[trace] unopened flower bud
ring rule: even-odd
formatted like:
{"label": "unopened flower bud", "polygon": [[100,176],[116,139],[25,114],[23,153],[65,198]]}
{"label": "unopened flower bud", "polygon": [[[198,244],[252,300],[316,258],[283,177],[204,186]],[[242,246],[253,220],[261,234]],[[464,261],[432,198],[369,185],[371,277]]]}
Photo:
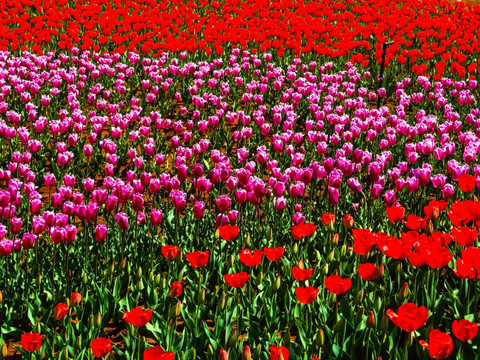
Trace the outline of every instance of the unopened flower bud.
{"label": "unopened flower bud", "polygon": [[328,302],[329,306],[332,306],[336,301],[336,296],[337,298],[336,294],[332,293],[331,292],[328,296]]}
{"label": "unopened flower bud", "polygon": [[119,267],[119,271],[122,272],[123,272],[123,271],[126,267],[126,258],[125,258],[120,262]]}
{"label": "unopened flower bud", "polygon": [[343,224],[346,229],[351,229],[353,226],[354,221],[353,217],[349,214],[347,214],[343,217],[342,222]]}
{"label": "unopened flower bud", "polygon": [[81,335],[78,335],[75,341],[74,345],[74,349],[77,351],[81,349],[81,343],[82,343],[81,339]]}
{"label": "unopened flower bud", "polygon": [[273,238],[273,230],[271,227],[268,232],[266,237],[268,242],[269,241]]}
{"label": "unopened flower bud", "polygon": [[173,306],[171,308],[169,312],[169,317],[170,319],[174,319],[181,315],[181,301],[177,301],[177,303]]}
{"label": "unopened flower bud", "polygon": [[322,274],[326,276],[328,274],[329,270],[329,265],[327,262],[327,265],[326,263],[322,269]]}
{"label": "unopened flower bud", "polygon": [[297,255],[299,250],[298,244],[296,241],[293,246],[293,250],[292,248],[293,254]]}
{"label": "unopened flower bud", "polygon": [[214,237],[215,240],[219,240],[220,236],[219,229],[217,228],[215,232]]}
{"label": "unopened flower bud", "polygon": [[205,301],[205,288],[202,287],[198,292],[197,295],[197,303],[199,304],[203,304]]}
{"label": "unopened flower bud", "polygon": [[94,327],[95,323],[95,319],[94,315],[90,315],[88,319],[88,328],[90,328]]}
{"label": "unopened flower bud", "polygon": [[403,270],[402,264],[403,263],[399,262],[396,267],[395,269],[395,273],[397,274],[401,274]]}
{"label": "unopened flower bud", "polygon": [[242,359],[240,360],[251,360],[252,357],[250,347],[248,346],[244,346],[242,350]]}
{"label": "unopened flower bud", "polygon": [[274,292],[278,291],[279,287],[280,289],[281,284],[281,280],[279,275],[277,275],[275,282],[273,284],[273,290]]}
{"label": "unopened flower bud", "polygon": [[324,329],[319,329],[316,336],[315,341],[315,345],[319,348],[324,345],[325,338],[325,334],[323,330]]}
{"label": "unopened flower bud", "polygon": [[79,305],[82,299],[82,297],[80,293],[78,292],[73,292],[69,300],[69,305],[70,307],[74,307]]}
{"label": "unopened flower bud", "polygon": [[378,280],[383,278],[384,274],[384,266],[382,263],[378,268],[377,273],[375,279]]}
{"label": "unopened flower bud", "polygon": [[221,349],[218,357],[218,360],[228,360],[228,353],[223,349]]}
{"label": "unopened flower bud", "polygon": [[154,275],[153,271],[151,271],[149,272],[148,281],[150,284],[153,283],[154,279]]}
{"label": "unopened flower bud", "polygon": [[160,274],[156,274],[155,276],[154,283],[157,288],[161,283],[161,281],[162,279]]}
{"label": "unopened flower bud", "polygon": [[207,348],[207,354],[209,358],[213,357],[214,356],[214,352],[213,348],[211,344],[209,344]]}
{"label": "unopened flower bud", "polygon": [[175,261],[177,261],[177,263],[182,263],[183,261],[183,257],[184,253],[182,249],[180,249],[176,258],[175,257]]}
{"label": "unopened flower bud", "polygon": [[260,342],[255,349],[254,354],[254,359],[258,359],[260,356],[262,348],[262,344]]}
{"label": "unopened flower bud", "polygon": [[332,250],[327,257],[326,261],[328,262],[326,263],[331,263],[335,258],[335,252],[336,251]]}
{"label": "unopened flower bud", "polygon": [[188,360],[195,360],[197,358],[196,355],[196,350],[194,347],[193,350],[190,354],[188,358]]}
{"label": "unopened flower bud", "polygon": [[298,262],[298,267],[303,270],[305,269],[304,263],[302,259],[301,258]]}
{"label": "unopened flower bud", "polygon": [[409,293],[409,287],[407,282],[405,282],[400,289],[398,294],[401,300],[402,300],[406,299]]}
{"label": "unopened flower bud", "polygon": [[434,231],[434,227],[432,222],[433,221],[429,220],[427,222],[426,228],[426,232],[428,236],[431,236]]}
{"label": "unopened flower bud", "polygon": [[226,300],[225,296],[222,296],[220,300],[217,305],[216,311],[218,312],[216,313],[221,313],[224,309],[225,308]]}
{"label": "unopened flower bud", "polygon": [[360,290],[357,294],[354,299],[354,304],[356,305],[360,305],[362,303],[364,296],[364,290],[362,290],[364,289]]}
{"label": "unopened flower bud", "polygon": [[230,254],[227,258],[227,264],[229,267],[233,267],[234,263],[234,258],[232,254]]}
{"label": "unopened flower bud", "polygon": [[232,330],[228,339],[227,345],[230,347],[235,347],[237,343],[238,340],[237,329],[232,329]]}
{"label": "unopened flower bud", "polygon": [[3,343],[1,349],[0,355],[1,359],[5,359],[7,357],[8,353],[8,349],[6,343]]}
{"label": "unopened flower bud", "polygon": [[407,333],[406,347],[409,348],[413,345],[414,341],[414,332],[412,331]]}
{"label": "unopened flower bud", "polygon": [[331,241],[331,245],[333,246],[337,246],[339,242],[339,235],[340,234],[336,233],[332,235]]}
{"label": "unopened flower bud", "polygon": [[65,347],[63,352],[62,355],[62,360],[68,360],[69,358],[69,356],[68,347]]}
{"label": "unopened flower bud", "polygon": [[3,301],[3,295],[1,291],[0,292],[0,305]]}
{"label": "unopened flower bud", "polygon": [[343,259],[346,255],[347,251],[347,247],[346,244],[343,244],[340,251],[340,257]]}
{"label": "unopened flower bud", "polygon": [[388,327],[388,321],[389,321],[387,316],[386,315],[382,318],[382,322],[381,320],[379,327],[379,330],[383,332],[387,331]]}
{"label": "unopened flower bud", "polygon": [[262,284],[263,278],[263,273],[261,270],[255,278],[255,285],[258,286],[261,282]]}
{"label": "unopened flower bud", "polygon": [[331,220],[328,224],[328,230],[331,232],[333,232],[335,229],[333,220],[332,222]]}
{"label": "unopened flower bud", "polygon": [[141,278],[143,273],[142,268],[141,266],[140,266],[137,271],[137,278]]}
{"label": "unopened flower bud", "polygon": [[34,333],[41,334],[41,326],[40,322],[37,322],[35,326],[33,331]]}
{"label": "unopened flower bud", "polygon": [[354,318],[354,322],[356,326],[362,322],[364,315],[365,309],[362,307],[361,309],[357,311]]}
{"label": "unopened flower bud", "polygon": [[245,239],[244,243],[246,247],[249,247],[251,243],[251,239],[250,234],[247,234],[245,238]]}
{"label": "unopened flower bud", "polygon": [[95,318],[95,327],[100,327],[102,323],[102,316],[100,312],[98,312]]}
{"label": "unopened flower bud", "polygon": [[374,304],[374,308],[376,312],[379,312],[380,309],[382,304],[382,299],[381,297],[377,297],[375,300]]}
{"label": "unopened flower bud", "polygon": [[83,280],[83,284],[86,285],[88,284],[88,276],[86,272],[84,272],[82,282]]}
{"label": "unopened flower bud", "polygon": [[368,316],[367,315],[366,326],[369,328],[374,328],[375,326],[376,321],[375,320],[375,316],[373,312],[371,310]]}
{"label": "unopened flower bud", "polygon": [[143,280],[141,277],[137,282],[137,283],[136,287],[137,291],[142,291],[144,289]]}

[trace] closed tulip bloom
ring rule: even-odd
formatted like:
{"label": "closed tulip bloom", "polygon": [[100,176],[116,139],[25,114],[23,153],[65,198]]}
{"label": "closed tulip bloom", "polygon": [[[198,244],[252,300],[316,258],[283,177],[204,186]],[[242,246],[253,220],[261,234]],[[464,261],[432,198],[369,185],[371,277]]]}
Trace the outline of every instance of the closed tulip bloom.
{"label": "closed tulip bloom", "polygon": [[454,320],[452,325],[452,329],[453,333],[460,341],[465,342],[471,340],[477,336],[478,332],[478,324],[465,319],[459,320]]}
{"label": "closed tulip bloom", "polygon": [[420,345],[428,350],[431,357],[438,360],[442,360],[446,358],[450,355],[453,350],[453,341],[451,337],[447,334],[436,329],[430,331],[428,343],[423,340],[420,340]]}
{"label": "closed tulip bloom", "polygon": [[103,242],[106,238],[108,230],[107,226],[104,224],[98,224],[95,229],[95,240],[98,242]]}
{"label": "closed tulip bloom", "polygon": [[115,215],[115,218],[120,229],[124,230],[128,228],[129,224],[128,222],[128,218],[126,213],[120,212]]}
{"label": "closed tulip bloom", "polygon": [[404,216],[405,216],[405,208],[402,206],[394,206],[386,208],[386,210],[387,216],[390,222],[398,222],[402,221]]}
{"label": "closed tulip bloom", "polygon": [[162,210],[154,209],[153,208],[150,214],[150,223],[154,226],[160,226],[162,222],[163,218],[163,214]]}
{"label": "closed tulip bloom", "polygon": [[32,248],[37,237],[35,234],[29,233],[24,233],[22,237],[22,244],[24,249],[27,250],[31,249]]}
{"label": "closed tulip bloom", "polygon": [[79,305],[82,299],[82,297],[80,293],[78,292],[73,292],[69,300],[69,304],[71,307],[75,307],[75,306]]}
{"label": "closed tulip bloom", "polygon": [[58,321],[58,320],[62,320],[69,312],[69,306],[64,303],[60,303],[56,305],[53,312],[54,319]]}
{"label": "closed tulip bloom", "polygon": [[197,220],[199,220],[203,219],[205,211],[205,206],[204,202],[198,201],[196,201],[193,207],[194,218]]}
{"label": "closed tulip bloom", "polygon": [[169,292],[169,296],[175,298],[180,297],[183,292],[183,287],[181,283],[177,281],[174,281],[171,285]]}
{"label": "closed tulip bloom", "polygon": [[13,250],[14,243],[11,240],[3,239],[4,240],[0,240],[0,255],[3,256],[7,256],[11,254]]}
{"label": "closed tulip bloom", "polygon": [[64,239],[65,243],[69,244],[73,242],[75,240],[77,233],[77,228],[72,224],[67,224],[65,227],[65,237]]}

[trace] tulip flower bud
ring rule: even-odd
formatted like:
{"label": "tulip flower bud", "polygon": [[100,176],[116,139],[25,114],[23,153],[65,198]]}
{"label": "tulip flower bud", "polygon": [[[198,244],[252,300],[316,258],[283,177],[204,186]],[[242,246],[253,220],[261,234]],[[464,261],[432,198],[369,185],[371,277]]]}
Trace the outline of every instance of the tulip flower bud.
{"label": "tulip flower bud", "polygon": [[195,360],[196,358],[196,350],[194,347],[193,350],[190,354],[188,358],[188,360]]}
{"label": "tulip flower bud", "polygon": [[230,335],[228,339],[227,345],[230,347],[235,347],[238,340],[237,329],[233,329],[230,334]]}
{"label": "tulip flower bud", "polygon": [[256,348],[254,352],[254,359],[258,359],[260,356],[262,348],[262,344],[260,343],[259,343]]}
{"label": "tulip flower bud", "polygon": [[403,263],[399,262],[396,267],[395,269],[395,273],[397,274],[401,274],[403,270],[402,265],[402,264]]}
{"label": "tulip flower bud", "polygon": [[354,221],[353,217],[349,214],[347,214],[343,217],[342,222],[343,224],[346,229],[351,229],[353,226]]}
{"label": "tulip flower bud", "polygon": [[385,269],[384,271],[384,266],[382,263],[378,268],[378,269],[375,279],[376,280],[382,279],[384,275]]}
{"label": "tulip flower bud", "polygon": [[154,275],[153,271],[151,271],[149,272],[148,281],[149,283],[153,283],[154,279]]}
{"label": "tulip flower bud", "polygon": [[281,284],[281,280],[279,275],[277,275],[277,277],[274,283],[273,284],[273,290],[274,292],[278,291],[279,287],[280,289]]}
{"label": "tulip flower bud", "polygon": [[1,351],[0,355],[1,359],[5,359],[7,357],[8,353],[8,349],[6,343],[3,343],[1,349]]}
{"label": "tulip flower bud", "polygon": [[430,220],[434,221],[438,219],[439,215],[439,211],[438,208],[434,207],[429,213],[428,215]]}
{"label": "tulip flower bud", "polygon": [[100,327],[102,324],[102,316],[100,312],[98,312],[95,318],[95,327]]}
{"label": "tulip flower bud", "polygon": [[428,236],[432,236],[431,235],[434,231],[434,229],[433,224],[431,220],[428,220],[426,227],[426,232]]}
{"label": "tulip flower bud", "polygon": [[37,322],[35,326],[33,331],[34,333],[41,334],[41,326],[40,322]]}
{"label": "tulip flower bud", "polygon": [[0,292],[0,305],[3,301],[3,295],[1,291]]}
{"label": "tulip flower bud", "polygon": [[220,300],[217,305],[216,311],[218,312],[216,313],[220,313],[224,310],[226,302],[225,296],[222,296]]}
{"label": "tulip flower bud", "polygon": [[251,242],[251,238],[250,234],[247,234],[245,238],[245,239],[244,243],[246,247],[250,247]]}
{"label": "tulip flower bud", "polygon": [[73,292],[69,300],[69,305],[70,307],[74,307],[79,305],[82,299],[82,297],[80,293],[78,292]]}
{"label": "tulip flower bud", "polygon": [[68,360],[69,358],[69,356],[68,347],[65,347],[62,355],[62,360]]}
{"label": "tulip flower bud", "polygon": [[205,301],[205,288],[202,287],[198,292],[197,297],[197,304],[203,304]]}
{"label": "tulip flower bud", "polygon": [[472,200],[475,202],[478,202],[478,199],[474,193],[472,196]]}
{"label": "tulip flower bud", "polygon": [[388,321],[389,321],[387,316],[386,315],[382,318],[382,322],[381,320],[379,327],[379,330],[383,332],[387,331],[388,327]]}
{"label": "tulip flower bud", "polygon": [[355,326],[356,326],[363,320],[364,312],[365,314],[365,309],[362,307],[361,309],[356,312],[354,320]]}
{"label": "tulip flower bud", "polygon": [[320,263],[322,261],[322,257],[319,251],[317,250],[315,250],[316,257],[317,263]]}
{"label": "tulip flower bud", "polygon": [[199,274],[197,282],[197,285],[200,287],[202,285],[203,281],[203,275],[201,274]]}
{"label": "tulip flower bud", "polygon": [[82,282],[83,280],[83,284],[86,285],[88,284],[88,276],[86,272],[84,272]]}
{"label": "tulip flower bud", "polygon": [[326,261],[328,262],[326,263],[331,263],[335,258],[335,252],[336,251],[332,250],[327,257]]}
{"label": "tulip flower bud", "polygon": [[94,315],[90,315],[88,319],[88,328],[90,328],[94,327],[95,323],[95,319]]}
{"label": "tulip flower bud", "polygon": [[360,305],[362,303],[364,296],[364,290],[360,290],[357,294],[354,299],[354,304],[356,305]]}
{"label": "tulip flower bud", "polygon": [[35,284],[37,288],[39,288],[41,284],[41,274],[38,274],[38,275],[35,280]]}
{"label": "tulip flower bud", "polygon": [[81,349],[81,335],[78,335],[75,341],[74,345],[74,349],[77,351]]}
{"label": "tulip flower bud", "polygon": [[414,332],[412,331],[407,333],[406,347],[409,348],[413,345],[414,339]]}
{"label": "tulip flower bud", "polygon": [[336,294],[332,293],[330,293],[328,297],[328,302],[329,306],[332,306],[336,301],[336,296],[337,298]]}
{"label": "tulip flower bud", "polygon": [[261,282],[262,284],[263,278],[263,273],[261,270],[258,275],[255,278],[255,285],[258,286]]}
{"label": "tulip flower bud", "polygon": [[315,345],[319,348],[324,345],[325,338],[325,334],[323,330],[324,329],[319,329],[316,336],[314,342],[315,340]]}
{"label": "tulip flower bud", "polygon": [[126,264],[126,260],[125,258],[120,262],[119,267],[119,271],[122,272],[123,272],[124,268],[125,270]]}
{"label": "tulip flower bud", "polygon": [[305,269],[304,263],[302,259],[301,258],[298,262],[298,267],[303,270]]}
{"label": "tulip flower bud", "polygon": [[167,281],[165,277],[164,277],[161,282],[160,284],[160,288],[161,292],[163,292],[167,285]]}
{"label": "tulip flower bud", "polygon": [[345,258],[347,252],[347,248],[346,244],[343,244],[340,251],[340,256],[342,259]]}
{"label": "tulip flower bud", "polygon": [[248,347],[250,346],[244,346],[242,350],[242,359],[240,360],[251,360],[252,357],[250,348]]}
{"label": "tulip flower bud", "polygon": [[156,274],[154,279],[154,283],[157,288],[162,282],[162,279],[160,274]]}
{"label": "tulip flower bud", "polygon": [[223,349],[221,349],[218,357],[218,360],[228,360],[228,353]]}
{"label": "tulip flower bud", "polygon": [[340,234],[336,233],[332,235],[331,241],[331,245],[333,246],[337,246],[339,242],[339,235]]}
{"label": "tulip flower bud", "polygon": [[174,311],[175,317],[179,317],[181,313],[182,304],[181,301],[178,301],[175,306],[175,313]]}
{"label": "tulip flower bud", "polygon": [[127,276],[130,276],[132,272],[131,270],[131,266],[130,263],[127,263],[126,266],[126,270]]}
{"label": "tulip flower bud", "polygon": [[212,346],[211,345],[210,343],[207,348],[207,354],[209,358],[213,357],[214,355],[214,351]]}
{"label": "tulip flower bud", "polygon": [[234,263],[234,258],[232,254],[230,254],[227,259],[227,264],[229,267],[233,267]]}
{"label": "tulip flower bud", "polygon": [[374,328],[375,326],[375,316],[373,312],[371,310],[368,316],[367,315],[366,326],[369,328]]}
{"label": "tulip flower bud", "polygon": [[218,240],[220,237],[220,233],[218,228],[217,228],[214,235],[215,240]]}
{"label": "tulip flower bud", "polygon": [[333,232],[335,229],[333,220],[332,222],[331,220],[328,224],[328,230],[331,232]]}
{"label": "tulip flower bud", "polygon": [[284,333],[283,340],[284,342],[286,347],[288,347],[291,341],[291,335],[289,329],[286,329],[288,330]]}
{"label": "tulip flower bud", "polygon": [[297,255],[299,250],[299,247],[297,242],[295,242],[293,246],[293,249],[292,250],[295,255]]}
{"label": "tulip flower bud", "polygon": [[137,271],[137,278],[141,278],[142,276],[142,267],[140,266]]}
{"label": "tulip flower bud", "polygon": [[398,294],[401,300],[402,300],[406,299],[409,293],[409,287],[407,282],[405,282],[400,289]]}
{"label": "tulip flower bud", "polygon": [[342,318],[334,325],[333,329],[334,333],[337,333],[343,328],[344,324],[344,319]]}
{"label": "tulip flower bud", "polygon": [[183,261],[183,257],[184,253],[182,249],[180,249],[176,258],[175,257],[175,261],[177,261],[177,263],[182,263]]}
{"label": "tulip flower bud", "polygon": [[143,280],[141,277],[137,282],[137,283],[136,287],[137,291],[142,291],[144,289]]}
{"label": "tulip flower bud", "polygon": [[326,276],[328,274],[329,270],[329,264],[327,263],[322,269],[322,274]]}

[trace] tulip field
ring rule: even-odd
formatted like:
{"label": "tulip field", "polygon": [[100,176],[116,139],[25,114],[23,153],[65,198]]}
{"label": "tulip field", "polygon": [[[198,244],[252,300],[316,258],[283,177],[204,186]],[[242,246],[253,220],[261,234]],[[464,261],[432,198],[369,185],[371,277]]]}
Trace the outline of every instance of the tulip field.
{"label": "tulip field", "polygon": [[6,0],[0,2],[0,359],[243,360],[301,360],[324,359],[371,360],[480,359],[480,242],[480,94],[478,85],[480,66],[480,5],[436,0],[389,1],[287,0],[254,1],[56,0]]}

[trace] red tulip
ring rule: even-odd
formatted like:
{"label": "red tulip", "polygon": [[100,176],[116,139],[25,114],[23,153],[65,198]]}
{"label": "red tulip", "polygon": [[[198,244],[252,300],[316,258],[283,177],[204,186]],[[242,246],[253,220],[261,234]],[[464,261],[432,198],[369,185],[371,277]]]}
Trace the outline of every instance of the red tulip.
{"label": "red tulip", "polygon": [[252,254],[251,250],[247,249],[242,249],[240,253],[239,254],[239,259],[240,261],[243,265],[252,267],[260,264],[263,256],[263,252],[260,250],[255,250]]}
{"label": "red tulip", "polygon": [[306,304],[310,304],[316,299],[319,292],[319,289],[314,288],[310,286],[304,288],[302,287],[297,287],[295,291],[297,297],[300,302]]}
{"label": "red tulip", "polygon": [[453,333],[460,341],[465,342],[471,340],[477,336],[478,332],[478,324],[465,319],[459,320],[454,320],[452,325],[452,329]]}
{"label": "red tulip", "polygon": [[188,261],[191,265],[192,266],[196,268],[200,268],[204,267],[207,263],[209,258],[209,250],[207,250],[203,252],[195,251],[186,255],[186,257]]}
{"label": "red tulip", "polygon": [[324,213],[321,218],[322,223],[326,226],[327,226],[331,223],[333,224],[335,221],[335,215],[331,213]]}
{"label": "red tulip", "polygon": [[296,266],[292,268],[292,274],[296,281],[306,281],[311,277],[313,273],[313,269],[312,268],[308,269],[302,269],[298,266]]}
{"label": "red tulip", "polygon": [[104,357],[112,350],[112,343],[110,339],[104,338],[97,338],[92,340],[90,347],[92,350],[94,356],[99,358]]}
{"label": "red tulip", "polygon": [[146,325],[150,320],[152,316],[152,310],[150,309],[145,310],[140,308],[134,308],[129,311],[124,312],[123,317],[123,318],[126,322],[130,324],[138,327],[142,327]]}
{"label": "red tulip", "polygon": [[366,263],[359,265],[358,272],[360,276],[363,280],[370,281],[375,279],[377,275],[378,271],[378,268],[373,264],[369,263]]}
{"label": "red tulip", "polygon": [[300,240],[308,236],[310,236],[314,234],[317,228],[317,226],[312,223],[307,223],[305,224],[301,224],[293,226],[292,231],[292,235],[295,240]]}
{"label": "red tulip", "polygon": [[402,206],[394,206],[386,208],[386,210],[387,216],[390,222],[401,222],[405,214],[405,208]]}
{"label": "red tulip", "polygon": [[352,215],[348,214],[347,214],[343,217],[342,222],[343,224],[346,229],[351,229],[353,227],[354,219]]}
{"label": "red tulip", "polygon": [[473,245],[478,236],[478,231],[476,227],[474,226],[471,228],[466,226],[463,226],[459,227],[453,227],[451,233],[455,242],[459,245],[462,246],[467,247]]}
{"label": "red tulip", "polygon": [[239,227],[235,225],[227,224],[228,225],[219,226],[218,228],[220,236],[223,240],[227,241],[231,241],[235,239],[236,239],[239,234]]}
{"label": "red tulip", "polygon": [[325,279],[325,285],[327,289],[328,290],[333,293],[339,295],[344,293],[349,290],[352,284],[352,283],[351,279],[347,278],[344,279],[337,275],[333,275],[326,278]]}
{"label": "red tulip", "polygon": [[175,259],[178,254],[179,249],[177,246],[171,245],[164,245],[166,246],[162,246],[161,251],[163,255],[166,259],[172,260]]}
{"label": "red tulip", "polygon": [[172,352],[165,352],[162,347],[158,346],[153,346],[155,347],[150,347],[149,349],[145,350],[143,356],[143,360],[173,360],[175,356],[176,355]]}
{"label": "red tulip", "polygon": [[226,275],[224,275],[224,278],[228,285],[229,285],[234,288],[239,288],[244,286],[248,280],[250,276],[250,275],[245,272],[242,272],[238,273],[234,273]]}
{"label": "red tulip", "polygon": [[177,281],[174,281],[171,285],[169,292],[169,296],[173,298],[176,298],[180,296],[183,292],[183,287],[181,283]]}
{"label": "red tulip", "polygon": [[419,230],[425,227],[426,225],[426,218],[418,217],[412,214],[411,214],[407,216],[407,221],[404,221],[405,226],[410,230]]}
{"label": "red tulip", "polygon": [[29,352],[33,352],[41,348],[42,342],[42,336],[38,334],[34,333],[26,333],[21,336],[21,344],[24,349]]}
{"label": "red tulip", "polygon": [[473,176],[469,175],[461,175],[458,179],[458,184],[460,188],[463,192],[469,192],[473,190],[475,188],[477,179]]}
{"label": "red tulip", "polygon": [[416,330],[425,324],[428,318],[428,312],[427,308],[422,306],[418,307],[413,303],[407,303],[402,305],[398,309],[398,315],[389,308],[386,312],[387,317],[397,326],[406,331],[411,332]]}
{"label": "red tulip", "polygon": [[73,292],[69,300],[69,304],[71,307],[75,307],[75,306],[79,305],[82,299],[82,297],[80,293],[78,292]]}
{"label": "red tulip", "polygon": [[269,351],[270,349],[270,360],[281,360],[280,356],[282,356],[284,360],[288,360],[289,356],[289,351],[286,347],[282,346],[274,347],[276,346],[270,346]]}
{"label": "red tulip", "polygon": [[266,256],[269,261],[279,261],[281,258],[284,252],[284,248],[280,246],[280,247],[275,248],[271,247],[266,247],[263,249]]}
{"label": "red tulip", "polygon": [[429,342],[427,343],[421,339],[419,342],[421,346],[429,350],[429,354],[433,359],[441,360],[447,358],[453,350],[453,341],[451,337],[447,334],[436,329],[430,331],[429,338]]}
{"label": "red tulip", "polygon": [[60,303],[56,305],[53,312],[54,319],[58,321],[58,320],[62,320],[69,312],[69,308],[67,304],[63,303]]}

